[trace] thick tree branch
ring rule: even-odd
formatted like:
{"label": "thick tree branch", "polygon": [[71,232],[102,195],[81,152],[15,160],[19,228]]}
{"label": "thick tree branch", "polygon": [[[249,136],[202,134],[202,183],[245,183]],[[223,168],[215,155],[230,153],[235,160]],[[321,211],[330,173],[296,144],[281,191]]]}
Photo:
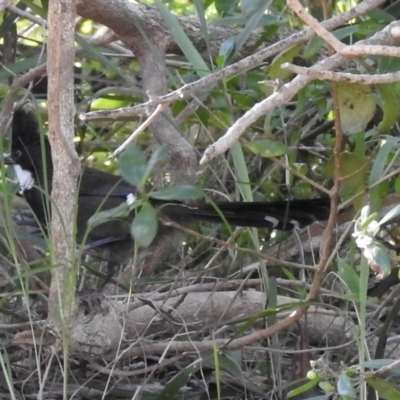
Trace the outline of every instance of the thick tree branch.
{"label": "thick tree branch", "polygon": [[[51,234],[53,250],[53,262],[61,267],[52,269],[52,279],[49,300],[49,319],[59,332],[63,326],[68,329],[73,314],[75,287],[74,283],[75,253],[75,224],[77,189],[77,180],[80,169],[80,163],[75,151],[73,140],[74,136],[74,59],[75,55],[74,44],[75,12],[74,2],[70,1],[54,0],[49,3],[49,11],[48,62],[47,66],[48,80],[49,139],[51,144],[53,167],[52,198],[52,213]],[[71,282],[66,281],[72,278]]]}

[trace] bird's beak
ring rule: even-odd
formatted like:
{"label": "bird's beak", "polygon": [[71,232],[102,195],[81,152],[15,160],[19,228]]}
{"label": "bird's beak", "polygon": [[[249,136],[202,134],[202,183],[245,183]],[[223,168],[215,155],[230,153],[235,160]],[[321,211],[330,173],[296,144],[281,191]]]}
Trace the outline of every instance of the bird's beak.
{"label": "bird's beak", "polygon": [[3,156],[4,164],[7,165],[12,165],[14,164],[13,160],[11,156],[11,154],[7,153],[6,152]]}

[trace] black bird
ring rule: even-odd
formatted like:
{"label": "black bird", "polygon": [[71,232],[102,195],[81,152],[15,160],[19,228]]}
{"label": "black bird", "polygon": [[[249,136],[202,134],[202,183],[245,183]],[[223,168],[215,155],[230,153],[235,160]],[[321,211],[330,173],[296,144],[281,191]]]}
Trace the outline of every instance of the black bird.
{"label": "black bird", "polygon": [[[28,104],[16,109],[13,116],[11,153],[6,156],[5,163],[13,165],[23,195],[41,224],[45,229],[49,220],[48,206],[49,198],[44,192],[51,193],[53,169],[49,142],[46,136],[41,138],[39,126],[35,113]],[[318,199],[265,202],[216,202],[217,206],[229,224],[238,226],[287,230],[304,227],[318,220],[326,220],[329,214],[330,203],[328,198],[316,198]],[[135,188],[120,177],[100,170],[84,166],[80,177],[77,222],[77,240],[80,244],[85,237],[88,219],[100,210],[107,210],[118,206],[127,200],[127,196],[135,192]],[[115,264],[127,263],[134,254],[133,240],[130,234],[130,226],[132,218],[118,219],[108,221],[91,230],[87,237],[86,244],[102,247],[108,251],[110,260]],[[207,203],[186,205],[180,202],[151,200],[154,206],[162,209],[162,214],[174,221],[185,224],[196,221],[202,221],[214,223],[223,223],[215,207]],[[152,245],[156,246],[165,236],[170,234],[170,228],[161,226]],[[43,158],[42,148],[46,154]]]}

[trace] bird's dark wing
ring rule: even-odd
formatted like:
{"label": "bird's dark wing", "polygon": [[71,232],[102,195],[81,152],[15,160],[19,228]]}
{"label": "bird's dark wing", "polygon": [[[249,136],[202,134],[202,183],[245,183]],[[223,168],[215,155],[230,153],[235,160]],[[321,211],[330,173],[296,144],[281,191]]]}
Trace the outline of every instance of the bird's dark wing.
{"label": "bird's dark wing", "polygon": [[121,201],[125,201],[128,195],[137,193],[136,188],[122,179],[122,177],[115,175],[96,169],[84,166],[82,175],[79,184],[79,196],[100,196],[104,198],[107,197],[116,197],[121,199]]}

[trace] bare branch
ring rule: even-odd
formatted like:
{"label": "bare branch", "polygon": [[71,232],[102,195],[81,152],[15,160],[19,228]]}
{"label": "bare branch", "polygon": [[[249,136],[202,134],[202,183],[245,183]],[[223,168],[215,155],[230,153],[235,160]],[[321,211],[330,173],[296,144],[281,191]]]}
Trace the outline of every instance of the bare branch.
{"label": "bare branch", "polygon": [[164,110],[166,106],[163,104],[159,104],[153,112],[146,120],[146,121],[137,128],[122,145],[119,146],[110,156],[110,158],[115,157],[125,150],[129,145],[130,144],[147,128],[158,115],[159,114]]}
{"label": "bare branch", "polygon": [[313,79],[320,80],[341,81],[345,82],[358,83],[369,85],[377,84],[398,82],[400,79],[400,72],[396,72],[392,73],[371,75],[369,74],[357,74],[338,72],[328,71],[324,71],[318,70],[312,67],[308,68],[295,65],[287,62],[281,65],[281,68],[290,71],[299,75],[307,76]]}
{"label": "bare branch", "polygon": [[400,49],[396,47],[370,44],[366,45],[356,44],[349,46],[341,42],[333,35],[316,19],[309,14],[300,3],[298,0],[287,0],[287,3],[308,26],[309,26],[338,53],[344,56],[348,56],[352,57],[365,55],[365,54],[389,56],[394,57],[400,57]]}
{"label": "bare branch", "polygon": [[[81,120],[91,120],[104,118],[115,119],[122,117],[144,115],[148,112],[149,107],[153,107],[161,103],[171,103],[187,97],[199,90],[214,85],[218,82],[226,78],[243,72],[249,69],[254,68],[261,64],[267,59],[295,45],[310,39],[314,34],[313,30],[308,29],[303,31],[295,33],[284,39],[258,52],[192,83],[183,86],[170,94],[156,98],[151,99],[147,102],[137,106],[110,110],[98,111],[80,115]],[[346,23],[352,19],[364,14],[385,1],[383,0],[365,0],[347,12],[321,23],[326,29],[331,30],[336,28]],[[114,28],[114,24],[111,26],[110,20],[105,18],[97,13],[96,8],[102,4],[102,0],[86,0],[77,11],[82,13],[82,15],[100,22],[113,29],[121,36],[126,32],[122,26]],[[121,24],[121,18],[126,18],[115,11],[114,16]],[[135,20],[135,13],[130,9],[131,17]],[[124,41],[124,36],[120,38]]]}
{"label": "bare branch", "polygon": [[[313,79],[307,76],[297,76],[290,82],[284,85],[267,98],[256,105],[237,120],[219,140],[206,149],[200,163],[203,164],[209,161],[228,150],[239,138],[241,135],[251,124],[277,106],[284,104],[291,100],[296,94]],[[386,27],[380,32],[376,33],[372,38],[362,41],[362,44],[380,41],[385,42],[390,45],[395,44],[394,39],[388,33],[394,28],[400,26],[400,22],[396,21]],[[346,62],[346,58],[338,54],[332,56],[317,63],[313,68],[319,70],[331,70]]]}

